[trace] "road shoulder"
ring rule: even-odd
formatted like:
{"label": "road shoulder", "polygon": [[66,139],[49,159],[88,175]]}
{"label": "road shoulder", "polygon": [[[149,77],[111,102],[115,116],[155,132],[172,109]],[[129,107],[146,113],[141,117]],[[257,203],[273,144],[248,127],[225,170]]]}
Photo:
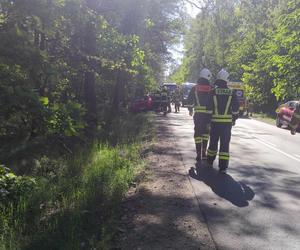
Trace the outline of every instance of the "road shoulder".
{"label": "road shoulder", "polygon": [[157,141],[151,148],[147,154],[146,158],[148,165],[143,179],[137,186],[130,189],[123,203],[123,215],[119,229],[118,244],[117,249],[216,249],[204,219],[201,213],[194,193],[188,178],[187,170],[184,166],[181,155],[176,148],[175,139],[170,131],[162,124],[158,124],[158,136]]}

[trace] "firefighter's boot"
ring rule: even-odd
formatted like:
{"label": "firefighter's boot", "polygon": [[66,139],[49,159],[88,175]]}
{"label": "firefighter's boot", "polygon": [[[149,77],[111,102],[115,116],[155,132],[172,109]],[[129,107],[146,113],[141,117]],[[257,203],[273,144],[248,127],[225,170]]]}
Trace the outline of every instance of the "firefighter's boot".
{"label": "firefighter's boot", "polygon": [[197,143],[196,146],[196,151],[197,155],[196,160],[197,162],[201,162],[202,158],[202,147],[201,143]]}
{"label": "firefighter's boot", "polygon": [[226,174],[227,173],[228,165],[228,160],[227,162],[223,160],[220,160],[219,163],[219,172],[222,174]]}
{"label": "firefighter's boot", "polygon": [[207,158],[207,151],[206,153],[208,141],[207,138],[203,138],[202,143],[202,159],[206,164]]}
{"label": "firefighter's boot", "polygon": [[213,167],[213,163],[216,158],[217,152],[217,150],[213,150],[209,149],[207,151],[207,166],[212,167]]}
{"label": "firefighter's boot", "polygon": [[207,159],[206,161],[206,165],[207,167],[211,167],[212,169],[213,165],[213,161],[211,159]]}
{"label": "firefighter's boot", "polygon": [[227,167],[228,169],[229,161],[229,153],[227,152],[219,152],[219,169],[220,173],[226,173]]}
{"label": "firefighter's boot", "polygon": [[206,162],[207,161],[207,157],[206,150],[202,149],[202,161]]}
{"label": "firefighter's boot", "polygon": [[207,147],[208,141],[207,140],[203,140],[202,145],[202,160],[206,162],[207,160]]}
{"label": "firefighter's boot", "polygon": [[227,169],[219,169],[219,173],[222,174],[226,174],[227,173]]}

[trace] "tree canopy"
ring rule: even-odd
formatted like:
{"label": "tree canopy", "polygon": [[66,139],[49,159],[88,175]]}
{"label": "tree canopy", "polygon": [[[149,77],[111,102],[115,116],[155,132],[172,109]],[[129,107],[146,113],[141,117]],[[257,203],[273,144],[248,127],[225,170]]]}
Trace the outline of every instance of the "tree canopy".
{"label": "tree canopy", "polygon": [[162,80],[164,66],[170,55],[168,48],[177,40],[179,31],[183,25],[180,15],[180,0],[161,1],[139,0],[2,0],[0,4],[0,140],[1,146],[13,141],[12,148],[22,142],[26,142],[41,138],[63,138],[77,136],[109,127],[112,120],[136,93],[144,93]]}
{"label": "tree canopy", "polygon": [[196,18],[192,20],[187,30],[185,38],[185,54],[181,65],[171,74],[171,79],[178,82],[189,81],[195,81],[199,70],[203,67],[208,67],[215,73],[221,68],[225,68],[231,73],[231,80],[242,81],[247,84],[248,95],[264,112],[272,111],[278,102],[299,98],[299,70],[300,64],[299,41],[300,21],[299,14],[300,2],[296,0],[285,1],[281,0],[213,0],[209,1],[202,1],[201,9]]}

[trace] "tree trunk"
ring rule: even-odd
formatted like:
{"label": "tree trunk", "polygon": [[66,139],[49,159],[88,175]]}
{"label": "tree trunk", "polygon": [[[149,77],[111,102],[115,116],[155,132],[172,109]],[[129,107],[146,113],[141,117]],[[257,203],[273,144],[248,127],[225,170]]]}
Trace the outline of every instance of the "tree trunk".
{"label": "tree trunk", "polygon": [[120,80],[120,73],[118,72],[117,74],[115,87],[113,97],[112,113],[115,115],[119,113],[120,96],[121,81]]}
{"label": "tree trunk", "polygon": [[[96,95],[95,78],[95,74],[94,69],[96,65],[93,65],[96,63],[91,59],[87,58],[87,64],[89,69],[84,73],[84,95],[87,112],[86,117],[89,129],[95,130],[97,126],[97,102]],[[87,57],[96,55],[96,29],[94,24],[91,20],[86,27],[86,31],[84,43],[84,49],[87,55]]]}

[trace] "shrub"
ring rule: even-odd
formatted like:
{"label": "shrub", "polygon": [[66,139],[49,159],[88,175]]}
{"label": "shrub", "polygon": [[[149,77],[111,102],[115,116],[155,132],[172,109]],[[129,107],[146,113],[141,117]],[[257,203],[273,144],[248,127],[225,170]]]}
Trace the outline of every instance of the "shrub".
{"label": "shrub", "polygon": [[5,204],[18,201],[21,197],[28,196],[36,186],[36,182],[34,178],[29,177],[25,176],[16,176],[13,172],[12,174],[11,170],[1,165],[0,166],[0,200],[2,204]]}

